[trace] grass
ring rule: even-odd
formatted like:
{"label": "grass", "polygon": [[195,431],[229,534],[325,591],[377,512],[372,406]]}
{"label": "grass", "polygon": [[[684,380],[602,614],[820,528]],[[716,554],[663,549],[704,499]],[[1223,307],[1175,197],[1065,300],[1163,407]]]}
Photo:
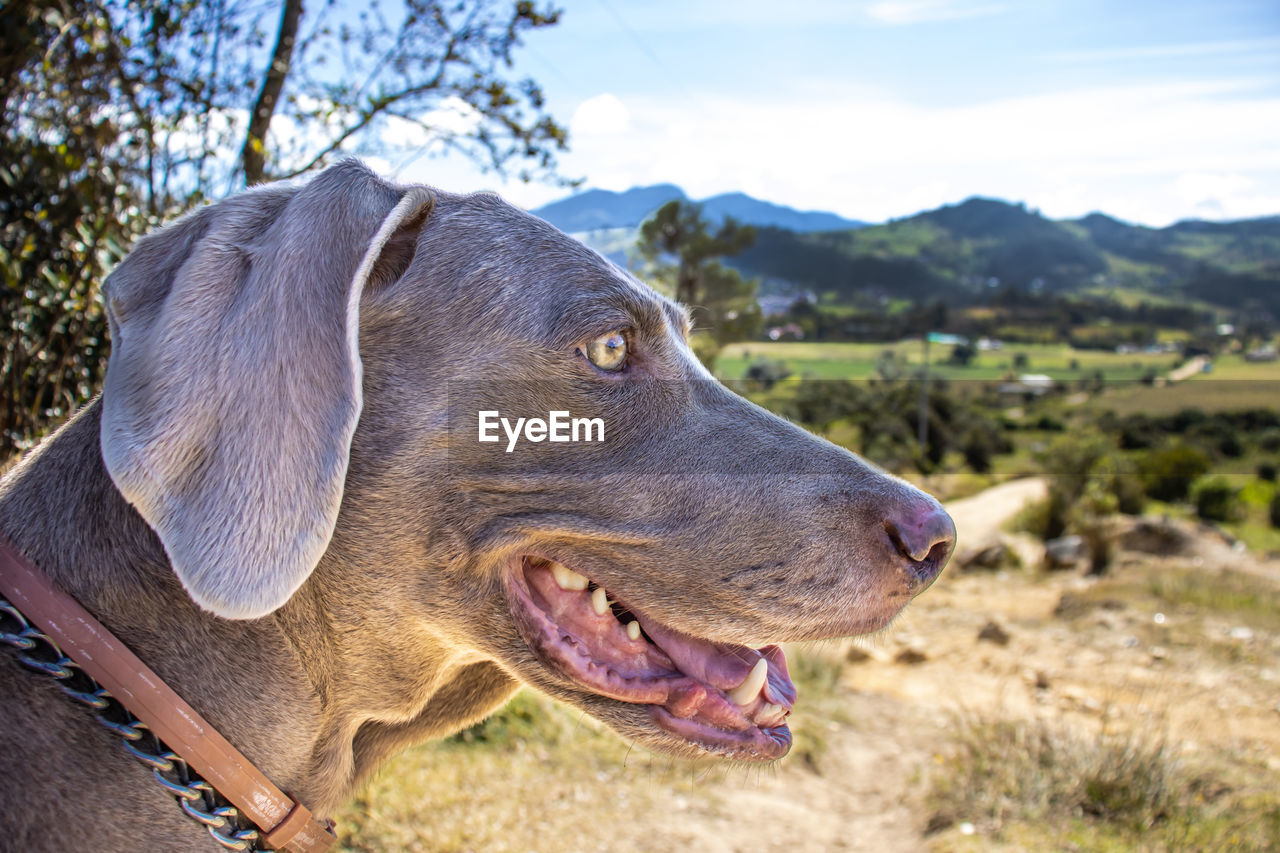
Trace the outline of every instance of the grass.
{"label": "grass", "polygon": [[[1133,731],[1092,733],[1044,720],[1009,720],[979,717],[958,719],[952,750],[937,757],[927,800],[932,813],[928,824],[938,834],[932,846],[944,850],[988,850],[996,840],[1015,850],[1273,850],[1280,839],[1280,803],[1210,771],[1193,772],[1164,737],[1141,728]],[[972,827],[968,836],[956,828],[963,822]]]}
{"label": "grass", "polygon": [[1214,573],[1202,570],[1171,567],[1152,574],[1147,580],[1147,591],[1158,600],[1172,607],[1183,606],[1230,616],[1233,620],[1245,623],[1255,627],[1280,630],[1280,587],[1254,575],[1228,570]]}
{"label": "grass", "polygon": [[[696,788],[698,769],[633,751],[626,743],[579,713],[528,691],[522,691],[503,710],[463,736],[409,750],[391,760],[338,815],[342,851],[432,851],[438,853],[469,851],[526,851],[530,849],[596,849],[599,845],[596,827],[610,824],[615,808],[656,809],[669,797],[690,795]],[[621,827],[615,850],[640,849],[639,839],[627,839]],[[535,847],[539,838],[546,840],[547,846]]]}
{"label": "grass", "polygon": [[[952,348],[948,345],[934,345],[929,349],[933,375],[946,379],[988,381],[997,380],[1011,374],[1041,373],[1063,381],[1081,380],[1101,370],[1108,381],[1129,381],[1139,379],[1152,369],[1161,374],[1173,366],[1176,357],[1167,353],[1136,353],[1123,355],[1101,350],[1076,350],[1065,344],[1019,344],[992,351],[979,352],[967,367],[945,364]],[[892,343],[748,342],[727,345],[716,360],[716,375],[728,379],[741,378],[752,361],[762,357],[785,362],[795,376],[819,379],[865,379],[876,375],[877,362],[888,352],[909,370],[923,363],[923,349],[919,339]],[[1015,367],[1014,361],[1019,354],[1026,356],[1026,367]]]}
{"label": "grass", "polygon": [[1280,395],[1280,362],[1262,363],[1248,363],[1240,355],[1228,354],[1215,358],[1211,373],[1198,374],[1187,381],[1163,387],[1151,387],[1136,383],[1108,388],[1105,393],[1088,404],[1091,409],[1098,411],[1109,409],[1120,415],[1143,413],[1155,415],[1170,414],[1182,409],[1197,408],[1207,412],[1241,410],[1274,406]]}
{"label": "grass", "polygon": [[[341,851],[368,853],[391,851],[431,851],[437,853],[586,850],[644,851],[650,840],[639,836],[617,815],[632,812],[670,813],[673,801],[689,803],[691,808],[715,809],[715,796],[707,793],[705,782],[738,776],[748,780],[770,770],[719,762],[675,760],[637,749],[584,714],[526,689],[486,721],[446,740],[410,749],[393,758],[337,816]],[[801,697],[791,721],[795,742],[789,760],[820,770],[831,725],[852,726],[842,695],[843,658],[835,647],[787,648],[790,673]]]}
{"label": "grass", "polygon": [[1266,362],[1248,362],[1240,353],[1227,353],[1214,358],[1211,373],[1199,374],[1194,381],[1199,382],[1224,381],[1242,381],[1280,383],[1280,361]]}
{"label": "grass", "polygon": [[1096,611],[1130,606],[1144,612],[1178,614],[1177,628],[1144,620],[1131,628],[1144,643],[1172,648],[1182,653],[1204,652],[1221,663],[1266,665],[1266,644],[1259,646],[1221,637],[1222,625],[1246,626],[1258,632],[1280,632],[1280,582],[1263,576],[1231,570],[1212,571],[1180,563],[1173,557],[1143,568],[1133,565],[1112,571],[1085,590],[1064,594],[1055,612],[1058,617],[1072,622],[1089,618]]}

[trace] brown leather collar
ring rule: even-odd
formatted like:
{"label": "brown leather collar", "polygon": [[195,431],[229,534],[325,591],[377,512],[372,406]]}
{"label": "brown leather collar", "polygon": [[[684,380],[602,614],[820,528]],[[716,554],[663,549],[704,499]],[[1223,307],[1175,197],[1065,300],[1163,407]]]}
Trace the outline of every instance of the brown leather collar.
{"label": "brown leather collar", "polygon": [[267,778],[122,643],[70,596],[54,588],[48,578],[0,535],[0,589],[27,618],[57,643],[61,650],[113,696],[263,831],[267,846],[295,853],[324,853],[337,841],[331,830],[316,820],[306,807],[275,787]]}

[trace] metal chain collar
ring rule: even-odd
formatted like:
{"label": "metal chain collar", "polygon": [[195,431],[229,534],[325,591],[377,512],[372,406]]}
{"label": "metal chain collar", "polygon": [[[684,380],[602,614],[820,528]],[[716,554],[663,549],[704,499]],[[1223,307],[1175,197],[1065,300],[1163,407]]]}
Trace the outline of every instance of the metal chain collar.
{"label": "metal chain collar", "polygon": [[67,695],[93,710],[97,721],[121,738],[124,748],[152,771],[157,782],[176,799],[183,812],[204,826],[215,841],[226,849],[241,851],[264,851],[262,834],[256,826],[161,741],[114,697],[91,678],[72,660],[64,655],[53,640],[28,622],[21,612],[0,595],[0,641],[19,651],[18,660],[32,670],[52,676]]}

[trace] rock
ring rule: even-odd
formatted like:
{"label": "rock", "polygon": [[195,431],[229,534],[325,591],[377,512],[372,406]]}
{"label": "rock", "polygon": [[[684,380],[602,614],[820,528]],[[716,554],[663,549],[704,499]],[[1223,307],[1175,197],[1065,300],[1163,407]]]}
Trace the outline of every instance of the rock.
{"label": "rock", "polygon": [[1073,568],[1078,562],[1086,556],[1087,551],[1085,543],[1081,536],[1073,534],[1045,542],[1045,562],[1046,568],[1053,570]]}
{"label": "rock", "polygon": [[1007,646],[1010,640],[1010,635],[997,623],[993,620],[989,620],[984,626],[977,635],[977,640],[992,642],[1001,646]]}
{"label": "rock", "polygon": [[955,824],[955,818],[943,812],[936,812],[929,817],[926,824],[925,831],[925,836],[935,834],[949,828]]}
{"label": "rock", "polygon": [[1110,611],[1124,610],[1127,606],[1123,601],[1107,598],[1087,598],[1072,592],[1063,592],[1052,614],[1057,617],[1070,619],[1083,616],[1095,609]]}
{"label": "rock", "polygon": [[961,555],[957,563],[958,567],[964,571],[987,570],[995,570],[1000,568],[1010,559],[1010,550],[1007,544],[1002,541],[998,541],[967,552]]}
{"label": "rock", "polygon": [[1160,556],[1169,556],[1185,553],[1192,544],[1192,539],[1186,532],[1167,519],[1144,518],[1137,521],[1133,526],[1118,537],[1118,543],[1122,549]]}
{"label": "rock", "polygon": [[917,649],[911,648],[905,648],[895,656],[894,661],[901,664],[914,665],[921,663],[927,660],[925,653]]}
{"label": "rock", "polygon": [[860,647],[854,646],[847,651],[845,656],[845,660],[850,663],[861,663],[865,662],[871,658],[870,653]]}
{"label": "rock", "polygon": [[1246,626],[1237,626],[1230,629],[1229,633],[1230,639],[1247,642],[1253,639],[1254,633],[1252,629]]}

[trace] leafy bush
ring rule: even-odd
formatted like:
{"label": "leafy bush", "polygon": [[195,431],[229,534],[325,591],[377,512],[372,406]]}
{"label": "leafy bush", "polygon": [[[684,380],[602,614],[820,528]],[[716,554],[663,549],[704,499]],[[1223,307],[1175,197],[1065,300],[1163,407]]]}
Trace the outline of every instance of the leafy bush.
{"label": "leafy bush", "polygon": [[1090,471],[1090,476],[1100,481],[1102,488],[1115,499],[1117,511],[1129,515],[1140,515],[1145,508],[1146,498],[1142,476],[1137,463],[1128,457],[1117,453],[1110,453],[1096,460]]}
{"label": "leafy bush", "polygon": [[1268,482],[1276,482],[1278,474],[1277,464],[1269,462],[1264,462],[1257,466],[1256,472],[1259,479]]}
{"label": "leafy bush", "polygon": [[1225,522],[1238,517],[1240,511],[1239,490],[1228,480],[1220,475],[1199,480],[1192,489],[1192,498],[1196,508],[1197,516],[1208,521]]}
{"label": "leafy bush", "polygon": [[1156,500],[1175,502],[1185,500],[1192,484],[1209,470],[1210,460],[1204,452],[1196,448],[1181,444],[1175,444],[1148,453],[1141,458],[1139,464],[1147,495]]}
{"label": "leafy bush", "polygon": [[751,386],[764,390],[770,390],[774,384],[785,379],[791,375],[791,369],[782,361],[761,357],[753,361],[747,368],[744,375],[744,380]]}
{"label": "leafy bush", "polygon": [[989,473],[991,466],[992,447],[981,433],[970,431],[962,442],[962,452],[967,466],[976,473],[981,474]]}
{"label": "leafy bush", "polygon": [[1047,413],[1043,413],[1032,423],[1032,428],[1037,430],[1049,432],[1063,432],[1066,428],[1065,424],[1057,418]]}
{"label": "leafy bush", "polygon": [[1280,490],[1273,497],[1269,505],[1269,519],[1272,527],[1280,528]]}
{"label": "leafy bush", "polygon": [[1258,445],[1260,449],[1268,453],[1275,453],[1280,452],[1280,428],[1271,428],[1262,432],[1258,438]]}
{"label": "leafy bush", "polygon": [[947,359],[947,363],[953,365],[963,367],[968,366],[977,355],[977,348],[970,344],[956,344],[953,348]]}

